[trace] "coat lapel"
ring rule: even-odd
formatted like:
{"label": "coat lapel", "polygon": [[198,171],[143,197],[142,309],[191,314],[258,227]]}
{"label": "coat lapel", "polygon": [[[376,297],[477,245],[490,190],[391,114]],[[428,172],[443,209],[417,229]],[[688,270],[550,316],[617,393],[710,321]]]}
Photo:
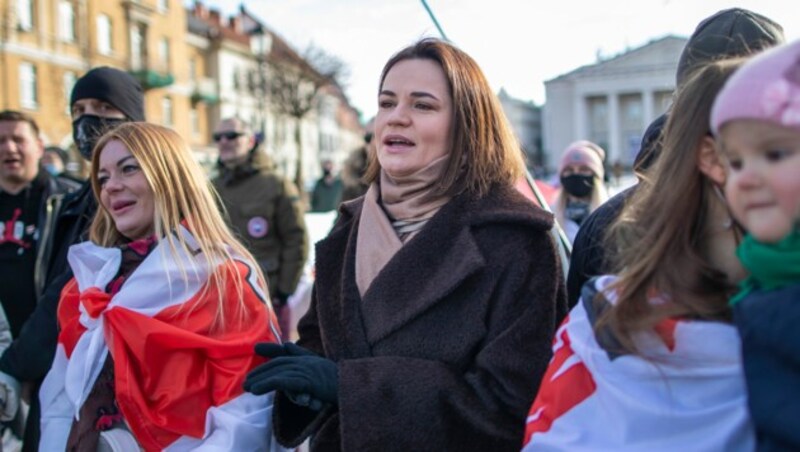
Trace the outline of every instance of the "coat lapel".
{"label": "coat lapel", "polygon": [[373,345],[394,333],[442,301],[470,277],[485,267],[486,263],[472,231],[484,223],[501,222],[538,226],[545,230],[552,226],[552,216],[531,205],[530,211],[519,211],[519,202],[529,203],[512,189],[495,191],[485,198],[477,200],[465,195],[456,196],[438,212],[423,229],[394,256],[377,276],[361,300],[355,280],[355,255],[362,200],[344,203],[340,211],[341,218],[328,237],[317,244],[316,253],[317,263],[316,300],[320,331],[326,354],[334,359],[371,356]]}
{"label": "coat lapel", "polygon": [[478,246],[467,224],[462,223],[462,200],[456,198],[448,204],[411,240],[391,259],[375,279],[365,294],[361,306],[364,327],[367,341],[372,345],[401,328],[442,300],[466,279],[484,266],[485,262]]}
{"label": "coat lapel", "polygon": [[361,204],[360,200],[346,204],[341,211],[344,220],[324,239],[316,244],[316,253],[317,279],[316,284],[316,307],[318,315],[320,332],[327,356],[335,360],[346,358],[368,356],[372,354],[367,342],[361,312],[361,298],[355,282],[355,249],[357,241],[358,225]]}

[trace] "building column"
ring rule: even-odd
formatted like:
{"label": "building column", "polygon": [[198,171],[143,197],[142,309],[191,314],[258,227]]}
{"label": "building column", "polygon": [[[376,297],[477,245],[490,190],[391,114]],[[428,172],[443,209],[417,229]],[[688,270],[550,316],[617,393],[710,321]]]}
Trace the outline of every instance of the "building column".
{"label": "building column", "polygon": [[618,93],[614,92],[610,92],[607,96],[608,104],[608,115],[609,149],[607,149],[608,154],[606,160],[608,162],[613,162],[620,159],[620,137],[619,104]]}
{"label": "building column", "polygon": [[654,112],[654,92],[651,90],[644,90],[641,94],[643,105],[643,123],[642,130],[644,134],[644,132],[652,121],[655,119]]}

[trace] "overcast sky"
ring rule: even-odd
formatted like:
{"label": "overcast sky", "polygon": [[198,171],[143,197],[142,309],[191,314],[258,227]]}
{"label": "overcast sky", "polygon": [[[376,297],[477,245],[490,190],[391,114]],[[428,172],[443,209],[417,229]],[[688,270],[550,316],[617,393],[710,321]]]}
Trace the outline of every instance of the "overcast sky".
{"label": "overcast sky", "polygon": [[[511,96],[541,104],[545,102],[543,82],[583,65],[595,62],[598,54],[608,57],[670,34],[688,37],[701,20],[719,10],[736,6],[746,8],[770,17],[782,25],[788,39],[800,38],[800,15],[794,0],[743,0],[737,2],[714,0],[427,0],[429,5],[449,39],[476,59],[496,91],[503,87]],[[310,42],[337,56],[349,65],[351,74],[346,91],[352,104],[368,119],[377,111],[377,83],[383,63],[397,50],[424,36],[439,36],[420,0],[237,0],[205,0],[205,4],[233,14],[241,3],[297,49],[302,51]]]}

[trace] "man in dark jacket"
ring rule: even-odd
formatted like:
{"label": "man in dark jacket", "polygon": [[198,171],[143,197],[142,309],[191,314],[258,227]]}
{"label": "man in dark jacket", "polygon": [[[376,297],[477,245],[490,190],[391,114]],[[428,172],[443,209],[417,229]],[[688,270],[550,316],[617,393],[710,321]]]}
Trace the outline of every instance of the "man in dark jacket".
{"label": "man in dark jacket", "polygon": [[15,339],[19,335],[22,325],[35,309],[37,289],[35,285],[34,272],[39,241],[48,218],[53,213],[46,208],[49,196],[59,196],[77,189],[78,184],[70,180],[52,176],[40,167],[39,162],[43,154],[44,146],[39,134],[39,127],[33,118],[21,111],[0,111],[0,301],[7,316],[12,335]]}
{"label": "man in dark jacket", "polygon": [[293,183],[276,174],[267,156],[259,147],[253,132],[245,122],[238,118],[230,118],[220,121],[213,136],[219,151],[219,176],[212,181],[220,196],[229,217],[229,224],[234,232],[256,259],[268,281],[269,290],[284,340],[289,338],[289,312],[286,306],[289,296],[296,290],[308,252],[308,238],[303,214],[304,210],[298,191]]}
{"label": "man in dark jacket", "polygon": [[341,201],[343,186],[343,182],[337,175],[333,173],[333,162],[330,160],[324,160],[321,165],[323,174],[317,181],[313,190],[311,200],[311,212],[326,212],[336,210]]}
{"label": "man in dark jacket", "polygon": [[[676,75],[678,90],[695,69],[710,61],[736,56],[748,55],[783,42],[784,38],[782,27],[770,19],[751,11],[739,8],[734,8],[721,11],[705,19],[699,24],[687,43],[680,58]],[[568,300],[570,308],[577,304],[583,284],[591,277],[612,272],[609,251],[615,247],[605,241],[606,231],[624,208],[625,201],[635,190],[635,186],[612,198],[598,208],[584,221],[574,241],[567,283]],[[656,159],[660,151],[660,134],[667,117],[662,115],[651,124],[646,133],[634,169],[638,172],[645,171]]]}
{"label": "man in dark jacket", "polygon": [[[38,395],[38,387],[50,368],[57,345],[58,330],[56,313],[61,289],[73,277],[66,258],[70,245],[86,240],[86,234],[97,205],[88,180],[76,191],[50,206],[57,213],[52,223],[45,225],[45,231],[40,241],[41,247],[37,261],[36,277],[43,282],[36,309],[22,328],[20,335],[0,357],[0,373],[34,385],[23,444],[23,451],[34,451],[38,449],[40,419]],[[144,121],[144,99],[140,84],[127,73],[110,67],[100,67],[91,70],[76,82],[71,95],[71,109],[73,121],[73,140],[80,153],[86,160],[90,160],[94,145],[106,130],[126,121]]]}

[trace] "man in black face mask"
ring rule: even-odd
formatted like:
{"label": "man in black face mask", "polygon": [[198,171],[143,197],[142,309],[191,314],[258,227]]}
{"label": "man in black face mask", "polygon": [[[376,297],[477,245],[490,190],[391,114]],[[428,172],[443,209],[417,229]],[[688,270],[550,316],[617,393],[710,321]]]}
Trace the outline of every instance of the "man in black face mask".
{"label": "man in black face mask", "polygon": [[75,83],[71,96],[71,111],[73,122],[73,139],[81,155],[87,160],[91,159],[92,148],[104,132],[124,122],[133,121],[144,121],[144,113],[142,89],[136,80],[128,74],[117,69],[106,67],[100,67],[91,70]]}
{"label": "man in black face mask", "polygon": [[[23,326],[19,336],[0,357],[0,379],[9,379],[27,383],[31,388],[31,401],[23,443],[23,451],[34,451],[38,449],[40,417],[38,395],[39,386],[51,366],[56,349],[58,332],[56,313],[61,289],[73,277],[66,258],[68,248],[73,244],[86,240],[88,229],[97,206],[89,180],[78,191],[64,197],[51,197],[48,201],[48,210],[55,213],[46,220],[40,242],[35,271],[36,287],[44,287],[37,295],[37,305],[35,311]],[[145,120],[143,91],[139,83],[127,73],[110,67],[99,67],[89,71],[75,83],[71,96],[71,109],[73,121],[73,138],[76,146],[85,160],[90,160],[93,149],[100,137],[109,129],[124,122]]]}

